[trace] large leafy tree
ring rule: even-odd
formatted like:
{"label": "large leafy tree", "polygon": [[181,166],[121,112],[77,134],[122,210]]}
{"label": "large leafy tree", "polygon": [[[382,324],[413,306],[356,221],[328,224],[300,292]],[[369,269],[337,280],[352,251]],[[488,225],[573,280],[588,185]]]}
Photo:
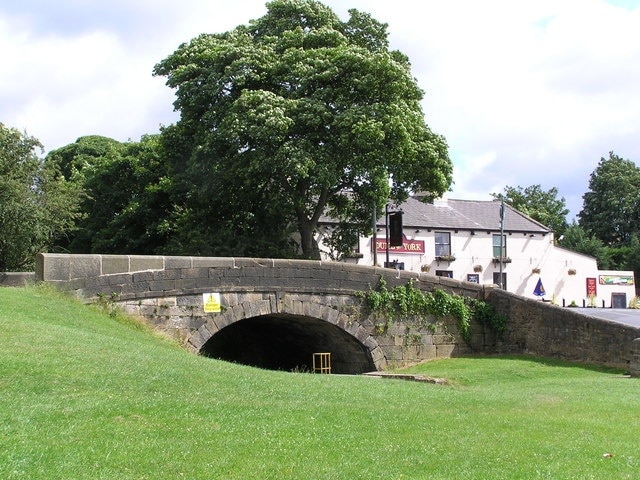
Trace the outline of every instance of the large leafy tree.
{"label": "large leafy tree", "polygon": [[[626,253],[626,257],[624,260],[624,268],[630,270],[634,270],[634,275],[636,279],[640,278],[640,234],[634,234],[631,239],[625,253]],[[638,292],[639,288],[636,280],[636,292]]]}
{"label": "large leafy tree", "polygon": [[610,261],[607,250],[601,240],[592,235],[588,235],[574,220],[566,229],[562,235],[558,239],[558,243],[561,247],[565,248],[594,257],[598,260],[598,264],[600,268],[605,269],[611,268]]}
{"label": "large leafy tree", "polygon": [[569,212],[564,197],[558,198],[558,191],[556,187],[544,191],[540,184],[524,187],[518,186],[516,187],[506,186],[503,193],[492,193],[493,198],[504,198],[505,202],[526,215],[552,229],[558,237],[562,235],[568,226],[566,217]]}
{"label": "large leafy tree", "polygon": [[608,158],[602,157],[597,167],[591,174],[589,182],[589,191],[583,195],[583,207],[578,216],[580,226],[588,233],[597,237],[606,245],[614,247],[628,245],[634,234],[640,233],[640,170],[632,161],[624,159],[610,152]]}
{"label": "large leafy tree", "polygon": [[37,139],[0,123],[0,271],[13,271],[33,268],[35,255],[39,252],[49,250],[55,238],[73,229],[75,220],[80,216],[79,209],[80,191],[74,184],[67,182],[55,165],[44,161],[39,156],[42,152],[42,146]]}
{"label": "large leafy tree", "polygon": [[428,129],[420,103],[423,93],[412,76],[407,56],[389,49],[387,27],[367,14],[351,9],[348,21],[341,21],[327,6],[313,0],[276,0],[267,4],[268,12],[263,17],[226,33],[200,35],[157,64],[153,73],[167,77],[167,84],[176,90],[175,108],[182,114],[177,125],[164,131],[173,147],[172,160],[178,182],[175,192],[180,193],[183,225],[190,225],[192,238],[207,230],[213,232],[237,225],[232,241],[249,245],[260,238],[269,238],[272,244],[283,244],[297,231],[303,256],[311,258],[319,255],[313,237],[320,216],[326,213],[361,232],[369,231],[373,208],[381,210],[387,199],[402,201],[411,190],[425,192],[427,200],[447,191],[452,181],[452,168],[444,138]]}
{"label": "large leafy tree", "polygon": [[87,136],[79,138],[76,142],[48,153],[47,160],[53,163],[85,192],[81,207],[84,217],[77,222],[77,229],[71,234],[58,240],[61,247],[73,253],[126,253],[149,254],[157,253],[163,248],[169,229],[165,225],[170,207],[167,192],[170,188],[171,180],[167,177],[162,158],[162,148],[159,135],[144,136],[139,142],[120,142],[103,136]]}

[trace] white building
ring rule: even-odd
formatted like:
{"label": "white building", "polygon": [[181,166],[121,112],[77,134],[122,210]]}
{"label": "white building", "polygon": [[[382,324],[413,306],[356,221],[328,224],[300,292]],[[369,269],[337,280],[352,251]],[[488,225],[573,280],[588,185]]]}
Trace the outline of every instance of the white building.
{"label": "white building", "polygon": [[[635,283],[632,271],[599,271],[595,258],[574,252],[555,245],[554,234],[550,229],[505,204],[503,229],[500,223],[501,201],[438,200],[431,204],[425,203],[414,197],[393,210],[403,212],[403,235],[402,246],[390,247],[388,253],[389,267],[448,277],[462,281],[500,285],[501,272],[503,288],[518,295],[550,301],[562,306],[569,305],[626,308],[635,297]],[[387,258],[385,217],[378,222],[375,236],[360,239],[354,256],[344,260],[366,265],[386,266]],[[331,258],[331,252],[323,251],[322,232],[331,227],[333,222],[326,218],[321,224],[319,243],[325,259]],[[535,295],[539,279],[544,289],[544,295]]]}

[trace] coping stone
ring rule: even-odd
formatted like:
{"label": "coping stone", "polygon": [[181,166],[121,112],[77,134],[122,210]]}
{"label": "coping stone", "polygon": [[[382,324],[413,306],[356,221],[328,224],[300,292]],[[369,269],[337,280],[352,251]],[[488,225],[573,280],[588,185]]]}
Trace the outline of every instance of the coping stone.
{"label": "coping stone", "polygon": [[137,255],[133,255],[129,257],[130,265],[130,272],[136,272],[148,270],[162,270],[165,268],[164,263],[164,256],[151,256]]}
{"label": "coping stone", "polygon": [[35,273],[36,273],[36,281],[68,281],[71,279],[70,274],[70,255],[62,254],[47,254],[39,253],[36,257]]}
{"label": "coping stone", "polygon": [[21,287],[27,284],[34,282],[36,278],[34,272],[4,272],[0,274],[0,287]]}
{"label": "coping stone", "polygon": [[192,268],[193,262],[193,258],[185,256],[165,256],[164,259],[164,268],[168,270],[173,269],[187,269]]}
{"label": "coping stone", "polygon": [[129,270],[129,257],[124,255],[102,255],[102,274],[106,275],[120,273],[127,273]]}
{"label": "coping stone", "polygon": [[227,257],[192,257],[192,268],[233,268],[235,265],[235,259]]}
{"label": "coping stone", "polygon": [[102,274],[102,260],[101,255],[70,255],[69,273],[70,279],[80,278],[97,277]]}

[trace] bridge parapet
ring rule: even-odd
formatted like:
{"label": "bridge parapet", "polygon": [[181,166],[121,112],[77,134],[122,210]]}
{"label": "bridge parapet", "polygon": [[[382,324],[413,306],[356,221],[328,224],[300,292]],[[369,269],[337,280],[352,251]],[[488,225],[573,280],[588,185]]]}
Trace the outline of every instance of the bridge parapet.
{"label": "bridge parapet", "polygon": [[[334,262],[276,259],[122,255],[83,255],[39,254],[36,259],[36,280],[55,284],[89,303],[102,295],[114,298],[130,312],[144,317],[159,329],[176,332],[188,348],[198,351],[216,334],[230,325],[253,317],[312,318],[339,328],[364,346],[378,370],[390,363],[398,365],[468,352],[470,347],[450,333],[456,329],[454,325],[441,331],[409,330],[406,325],[395,323],[385,333],[380,333],[375,318],[367,318],[357,308],[360,302],[355,293],[375,288],[382,277],[390,288],[405,284],[412,279],[423,292],[439,288],[451,293],[486,300],[509,319],[504,335],[498,339],[478,325],[473,325],[472,351],[491,353],[525,353],[628,369],[633,355],[636,363],[640,347],[632,347],[632,342],[640,336],[640,329],[594,318],[487,286],[462,282],[426,274]],[[219,292],[227,311],[217,314],[205,313],[202,308],[202,293]],[[356,347],[343,348],[344,358],[352,357]],[[318,338],[328,333],[317,327]]]}
{"label": "bridge parapet", "polygon": [[282,291],[312,293],[352,293],[375,288],[380,278],[384,277],[389,287],[406,284],[410,279],[415,280],[418,288],[428,291],[438,288],[477,298],[485,298],[491,287],[463,283],[446,278],[419,273],[334,262],[282,259],[118,255],[85,255],[39,254],[36,259],[36,280],[59,285],[63,288],[75,292],[78,297],[90,300],[98,296],[115,294],[122,300],[189,293],[208,292],[213,286],[219,291]]}
{"label": "bridge parapet", "polygon": [[[383,277],[389,289],[415,280],[415,286],[427,292],[439,288],[449,292],[476,298],[485,298],[490,287],[419,273],[333,262],[281,259],[117,255],[83,255],[39,254],[36,260],[36,278],[71,292],[84,301],[90,302],[104,296],[124,308],[127,312],[144,318],[155,327],[181,340],[186,347],[197,352],[206,351],[213,338],[227,328],[249,319],[258,319],[262,322],[283,323],[309,343],[316,342],[321,352],[333,348],[334,371],[361,372],[368,368],[381,369],[390,364],[401,365],[432,358],[446,357],[469,350],[461,340],[454,322],[447,328],[442,321],[437,329],[400,324],[381,329],[381,319],[369,316],[362,308],[362,299],[356,294],[376,287]],[[221,313],[205,312],[202,295],[220,293]],[[484,342],[484,334],[478,334],[480,345]]]}

